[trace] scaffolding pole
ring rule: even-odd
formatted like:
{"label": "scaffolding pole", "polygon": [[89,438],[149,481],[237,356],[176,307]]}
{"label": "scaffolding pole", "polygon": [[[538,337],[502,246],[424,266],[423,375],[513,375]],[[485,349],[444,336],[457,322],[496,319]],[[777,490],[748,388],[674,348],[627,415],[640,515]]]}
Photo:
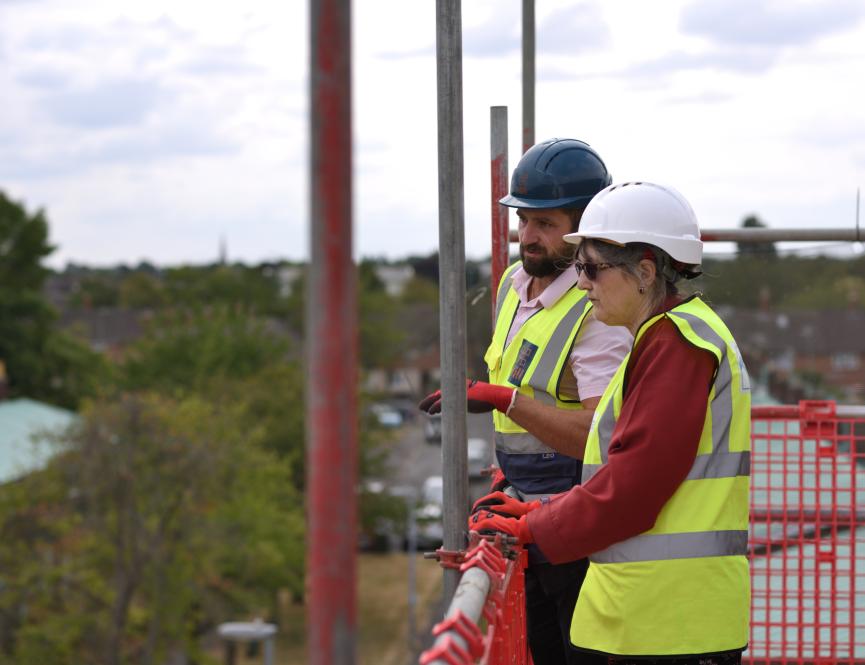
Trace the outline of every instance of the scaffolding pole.
{"label": "scaffolding pole", "polygon": [[535,144],[535,54],[536,50],[535,41],[535,0],[523,0],[522,5],[522,144],[522,154]]}
{"label": "scaffolding pole", "polygon": [[791,241],[819,242],[826,241],[849,241],[853,242],[865,240],[865,234],[861,233],[859,229],[825,228],[782,229],[750,227],[748,228],[720,229],[709,229],[701,230],[701,239],[705,242],[720,242],[727,241],[747,243],[757,243]]}
{"label": "scaffolding pole", "polygon": [[[468,514],[468,501],[466,395],[466,338],[463,139],[462,90],[461,0],[436,0],[437,54],[438,162],[439,216],[440,341],[442,406],[443,506],[443,549],[454,551],[464,548]],[[456,589],[459,577],[458,570],[446,569],[444,577],[444,602],[449,603]]]}
{"label": "scaffolding pole", "polygon": [[491,225],[492,229],[491,278],[491,301],[493,324],[495,320],[496,296],[499,282],[508,264],[509,250],[508,236],[509,222],[508,208],[500,204],[499,200],[508,193],[508,154],[507,149],[508,129],[507,106],[492,106],[490,110],[491,152]]}
{"label": "scaffolding pole", "polygon": [[[706,242],[726,242],[749,243],[784,242],[865,242],[865,232],[859,228],[848,229],[842,228],[827,228],[777,229],[749,227],[749,228],[713,229],[701,229],[701,241]],[[514,229],[509,229],[508,236],[511,243],[518,242],[518,232]]]}
{"label": "scaffolding pole", "polygon": [[307,548],[307,581],[308,603],[307,644],[308,662],[317,665],[350,665],[356,661],[357,435],[357,320],[356,269],[352,259],[352,181],[350,0],[310,0],[311,25],[310,84],[311,205],[310,210],[311,257],[307,275],[306,318],[307,379],[306,388],[308,521]]}

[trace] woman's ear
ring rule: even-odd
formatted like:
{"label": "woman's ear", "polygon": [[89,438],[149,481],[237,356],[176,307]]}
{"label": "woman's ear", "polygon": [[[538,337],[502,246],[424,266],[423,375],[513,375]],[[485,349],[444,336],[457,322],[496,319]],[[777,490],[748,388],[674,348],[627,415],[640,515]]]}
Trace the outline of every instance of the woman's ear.
{"label": "woman's ear", "polygon": [[641,283],[644,287],[649,287],[655,281],[657,274],[657,267],[655,261],[648,259],[641,259],[638,265],[638,271]]}

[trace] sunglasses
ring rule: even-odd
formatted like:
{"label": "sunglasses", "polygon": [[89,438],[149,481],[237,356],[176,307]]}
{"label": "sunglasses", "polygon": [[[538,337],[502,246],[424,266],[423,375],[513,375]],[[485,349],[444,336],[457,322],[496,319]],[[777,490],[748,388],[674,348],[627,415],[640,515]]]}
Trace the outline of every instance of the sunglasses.
{"label": "sunglasses", "polygon": [[595,281],[597,278],[599,272],[606,269],[623,265],[623,263],[610,263],[606,262],[598,263],[575,261],[574,264],[578,276],[584,272],[588,280]]}

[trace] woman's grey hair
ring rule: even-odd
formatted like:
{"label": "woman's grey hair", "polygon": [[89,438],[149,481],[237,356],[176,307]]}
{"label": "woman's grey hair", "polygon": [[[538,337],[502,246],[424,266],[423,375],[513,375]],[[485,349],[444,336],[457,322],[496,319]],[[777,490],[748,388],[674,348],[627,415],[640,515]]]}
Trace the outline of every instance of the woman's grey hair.
{"label": "woman's grey hair", "polygon": [[656,266],[656,276],[653,284],[644,284],[654,310],[669,296],[680,293],[676,283],[683,279],[691,279],[701,274],[697,266],[683,264],[675,260],[665,251],[655,246],[644,243],[630,243],[623,246],[587,238],[580,243],[577,254],[579,260],[586,260],[585,250],[589,248],[593,249],[603,262],[614,264],[633,276],[638,283],[643,282],[637,267],[642,259],[652,257]]}

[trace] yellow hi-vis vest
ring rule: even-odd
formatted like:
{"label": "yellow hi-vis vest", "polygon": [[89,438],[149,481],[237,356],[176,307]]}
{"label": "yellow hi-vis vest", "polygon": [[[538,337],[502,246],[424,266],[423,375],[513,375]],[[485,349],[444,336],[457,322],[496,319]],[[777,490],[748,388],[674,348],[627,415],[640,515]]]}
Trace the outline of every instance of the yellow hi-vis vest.
{"label": "yellow hi-vis vest", "polygon": [[[504,346],[519,305],[519,298],[509,278],[522,263],[518,261],[506,270],[499,284],[496,311],[496,323],[492,341],[485,354],[491,383],[517,388],[521,394],[562,409],[574,410],[583,408],[579,401],[559,395],[559,384],[574,342],[591,305],[584,292],[574,286],[551,307],[540,309],[525,322],[509,344]],[[580,481],[580,461],[557,452],[529,433],[501,412],[493,411],[497,458],[508,481],[527,498],[567,491]]]}
{"label": "yellow hi-vis vest", "polygon": [[[710,392],[696,459],[685,481],[665,504],[651,530],[594,553],[574,611],[570,634],[572,643],[579,648],[617,655],[661,657],[722,652],[746,647],[749,631],[750,580],[747,555],[750,455],[750,387],[747,373],[734,339],[722,320],[699,298],[693,298],[644,323],[634,339],[634,349],[647,329],[663,318],[671,320],[688,342],[715,355],[718,366]],[[584,484],[607,462],[608,447],[621,410],[628,354],[599,402],[587,441],[582,480]]]}

